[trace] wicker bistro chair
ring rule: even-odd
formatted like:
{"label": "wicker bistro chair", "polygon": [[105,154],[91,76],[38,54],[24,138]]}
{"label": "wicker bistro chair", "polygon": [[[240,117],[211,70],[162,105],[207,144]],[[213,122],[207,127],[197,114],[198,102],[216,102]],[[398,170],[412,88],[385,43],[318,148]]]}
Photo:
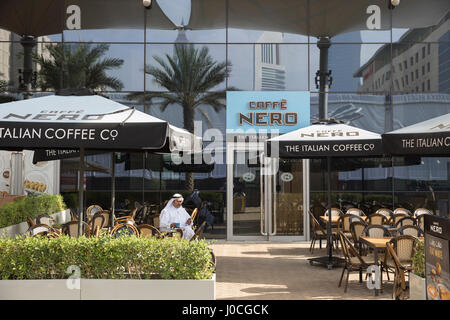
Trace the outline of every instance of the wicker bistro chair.
{"label": "wicker bistro chair", "polygon": [[416,237],[420,237],[423,235],[423,231],[417,226],[411,225],[404,225],[398,229],[398,234],[401,235],[408,235]]}
{"label": "wicker bistro chair", "polygon": [[360,236],[364,235],[364,231],[367,226],[367,224],[363,221],[355,221],[350,224],[350,228],[352,237],[353,243],[356,246],[361,246],[361,251],[363,255],[366,255],[368,251],[367,248],[360,243]]}
{"label": "wicker bistro chair", "polygon": [[408,209],[404,208],[400,207],[402,208],[397,208],[393,211],[393,215],[398,214],[400,213],[405,214],[409,216],[412,216],[412,214]]}
{"label": "wicker bistro chair", "polygon": [[366,219],[366,223],[370,225],[383,225],[388,224],[388,218],[384,215],[380,213],[376,213],[369,215]]}
{"label": "wicker bistro chair", "polygon": [[420,216],[424,214],[432,214],[430,215],[434,214],[428,209],[424,208],[418,208],[414,211],[413,215],[416,217]]}
{"label": "wicker bistro chair", "polygon": [[[334,216],[342,216],[344,215],[342,211],[338,208],[331,208],[331,215]],[[324,216],[328,216],[328,209],[327,209],[324,214]]]}
{"label": "wicker bistro chair", "polygon": [[389,224],[393,226],[395,226],[400,219],[407,217],[409,217],[409,215],[405,213],[394,213],[392,217],[389,220]]}
{"label": "wicker bistro chair", "polygon": [[111,221],[113,218],[113,216],[111,212],[107,210],[103,210],[98,214],[100,214],[104,217],[104,221],[102,227],[102,229],[109,229],[111,226]]}
{"label": "wicker bistro chair", "polygon": [[382,208],[378,209],[375,213],[378,214],[380,214],[384,215],[387,219],[391,218],[393,214],[392,210],[391,210],[387,208]]}
{"label": "wicker bistro chair", "polygon": [[[62,229],[62,233],[70,236],[71,237],[77,237],[78,235],[78,221],[70,221],[63,225]],[[91,230],[90,225],[83,221],[82,224],[82,235],[86,236],[90,236],[91,232]]]}
{"label": "wicker bistro chair", "polygon": [[[398,258],[404,268],[408,272],[412,270],[412,262],[417,238],[413,236],[407,235],[401,235],[390,240],[389,242],[393,247]],[[389,280],[389,271],[395,272],[395,267],[394,262],[388,252],[386,251],[385,255],[384,260],[381,265],[382,271],[385,270],[387,274]]]}
{"label": "wicker bistro chair", "polygon": [[392,298],[395,300],[402,300],[406,299],[407,293],[406,282],[405,278],[406,268],[401,262],[395,251],[394,247],[391,243],[387,243],[386,251],[392,261],[395,270],[395,274],[393,292]]}
{"label": "wicker bistro chair", "polygon": [[342,272],[339,283],[338,287],[341,287],[344,274],[347,269],[347,275],[344,290],[344,292],[348,292],[347,291],[349,276],[350,272],[355,271],[365,270],[371,265],[375,264],[374,257],[373,255],[364,256],[364,257],[360,256],[357,250],[351,243],[349,239],[341,232],[339,232],[338,235],[342,248],[342,250],[345,260],[345,265]]}
{"label": "wicker bistro chair", "polygon": [[397,221],[397,223],[395,225],[396,229],[397,228],[408,225],[416,225],[416,219],[413,217],[404,217]]}
{"label": "wicker bistro chair", "polygon": [[139,236],[139,231],[137,227],[132,224],[128,223],[119,223],[112,229],[110,233],[112,237],[117,238],[123,235],[132,235]]}
{"label": "wicker bistro chair", "polygon": [[[320,250],[322,247],[322,240],[327,240],[327,232],[320,224],[310,210],[309,212],[308,210],[310,217],[311,226],[312,236],[311,234],[312,240],[311,238],[310,252],[313,253],[316,241],[319,240],[319,244]],[[336,237],[334,233],[332,235],[334,241]]]}
{"label": "wicker bistro chair", "polygon": [[206,221],[203,221],[201,225],[197,228],[194,235],[190,240],[191,241],[198,240],[202,238],[203,236],[203,232],[206,226]]}
{"label": "wicker bistro chair", "polygon": [[364,223],[364,220],[360,217],[353,214],[345,214],[339,218],[337,224],[337,230],[344,233],[348,238],[352,238],[351,228],[350,227],[352,222],[354,222],[358,221]]}
{"label": "wicker bistro chair", "polygon": [[346,214],[351,214],[364,217],[366,216],[363,210],[362,210],[358,208],[349,208],[348,210],[347,208]]}
{"label": "wicker bistro chair", "polygon": [[29,227],[26,234],[30,236],[34,236],[40,233],[44,233],[49,232],[54,230],[48,225],[46,224],[34,224],[33,226]]}
{"label": "wicker bistro chair", "polygon": [[115,226],[119,224],[128,223],[136,225],[134,224],[136,224],[132,216],[125,216],[115,219],[114,224]]}
{"label": "wicker bistro chair", "polygon": [[86,210],[86,216],[88,219],[88,221],[97,213],[102,211],[103,209],[98,205],[90,205]]}
{"label": "wicker bistro chair", "polygon": [[388,237],[391,235],[389,231],[385,226],[381,225],[368,225],[363,231],[366,236],[371,237],[380,238],[384,237]]}
{"label": "wicker bistro chair", "polygon": [[[103,228],[105,219],[101,212],[98,212],[91,218],[90,225],[91,230],[100,230]],[[99,232],[97,231],[94,233],[96,234]]]}
{"label": "wicker bistro chair", "polygon": [[142,224],[137,226],[139,233],[141,237],[150,238],[155,238],[153,237],[160,238],[162,237],[161,233],[158,229],[151,225],[147,224]]}
{"label": "wicker bistro chair", "polygon": [[55,223],[55,220],[47,214],[42,214],[36,217],[36,223],[39,224],[45,224],[51,226]]}

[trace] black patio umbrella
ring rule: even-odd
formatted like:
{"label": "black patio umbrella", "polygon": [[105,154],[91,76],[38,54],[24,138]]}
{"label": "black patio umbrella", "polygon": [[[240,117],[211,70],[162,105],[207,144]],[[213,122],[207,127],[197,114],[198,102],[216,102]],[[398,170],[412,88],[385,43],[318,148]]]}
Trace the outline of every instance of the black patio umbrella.
{"label": "black patio umbrella", "polygon": [[434,156],[450,156],[450,113],[414,124],[406,127],[382,134],[383,145],[385,152],[391,155],[411,155]]}
{"label": "black patio umbrella", "polygon": [[327,159],[327,173],[328,181],[327,185],[329,222],[327,228],[328,255],[324,257],[314,258],[310,259],[310,262],[317,262],[325,265],[330,269],[334,266],[340,264],[342,260],[332,255],[331,209],[332,208],[331,191],[331,162],[333,158],[366,157],[373,157],[382,156],[383,153],[381,141],[381,135],[358,128],[346,125],[336,120],[329,119],[325,121],[319,121],[314,123],[310,126],[293,131],[267,140],[265,146],[265,151],[268,157],[281,158],[298,158],[321,159]]}
{"label": "black patio umbrella", "polygon": [[[128,151],[167,152],[192,152],[201,150],[201,139],[182,129],[177,128],[162,120],[98,95],[85,95],[86,91],[81,91],[79,95],[55,95],[7,103],[3,104],[0,110],[0,149],[7,150],[74,149],[78,150],[81,162],[80,177],[84,177],[84,160],[85,150],[93,150],[106,152],[119,150]],[[80,229],[83,213],[83,179],[80,179],[79,191]]]}
{"label": "black patio umbrella", "polygon": [[150,10],[146,10],[144,6],[138,1],[134,5],[126,0],[93,1],[87,0],[1,0],[0,5],[0,28],[13,32],[21,36],[21,43],[24,49],[23,81],[26,91],[30,91],[28,87],[31,83],[33,71],[32,52],[37,43],[37,37],[56,34],[68,29],[66,19],[71,20],[70,16],[74,11],[74,6],[79,10],[80,30],[113,28],[118,29],[143,29],[145,17],[150,22],[148,27],[155,29],[174,29],[175,25],[171,21],[163,12],[155,0]]}

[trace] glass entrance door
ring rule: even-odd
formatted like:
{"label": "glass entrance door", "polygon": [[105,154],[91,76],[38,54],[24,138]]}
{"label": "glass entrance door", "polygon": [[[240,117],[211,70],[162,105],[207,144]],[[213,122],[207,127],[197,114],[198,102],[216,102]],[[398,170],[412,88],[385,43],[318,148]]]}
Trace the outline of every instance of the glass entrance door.
{"label": "glass entrance door", "polygon": [[226,237],[230,240],[263,240],[286,241],[305,240],[304,219],[304,203],[306,199],[304,191],[305,178],[303,174],[303,164],[302,160],[286,162],[264,157],[261,148],[256,148],[250,151],[236,148],[230,148],[227,153],[227,200],[228,232]]}

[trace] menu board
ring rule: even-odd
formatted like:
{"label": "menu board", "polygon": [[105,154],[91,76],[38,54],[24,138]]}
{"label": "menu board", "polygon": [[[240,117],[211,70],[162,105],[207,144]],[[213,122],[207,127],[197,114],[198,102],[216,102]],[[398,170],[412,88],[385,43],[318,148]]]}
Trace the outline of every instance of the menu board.
{"label": "menu board", "polygon": [[[23,162],[23,169],[18,172],[13,172],[12,165],[11,167],[12,152],[6,151],[0,151],[0,192],[7,194],[13,194],[12,190],[23,190],[23,195],[27,195],[31,194],[35,195],[44,194],[55,194],[59,193],[59,161],[39,162],[33,165],[33,151],[26,150],[15,154],[21,157],[19,161]],[[20,181],[21,185],[23,182],[23,188],[12,185],[15,181]],[[18,175],[15,180],[14,175]]]}
{"label": "menu board", "polygon": [[427,216],[425,220],[425,260],[426,284],[427,300],[450,300],[450,286],[449,275],[450,271],[449,248],[449,228],[450,220],[448,219],[434,216]]}

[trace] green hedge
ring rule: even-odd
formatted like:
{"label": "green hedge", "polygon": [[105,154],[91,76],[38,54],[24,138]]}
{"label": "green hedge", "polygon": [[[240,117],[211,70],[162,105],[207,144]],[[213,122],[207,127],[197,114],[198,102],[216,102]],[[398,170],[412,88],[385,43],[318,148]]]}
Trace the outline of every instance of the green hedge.
{"label": "green hedge", "polygon": [[6,238],[0,239],[0,279],[67,279],[70,275],[66,272],[68,267],[74,265],[79,267],[81,272],[81,278],[89,279],[152,279],[156,278],[169,279],[211,279],[213,272],[210,249],[204,240],[191,242],[177,239],[150,239],[131,236],[122,236],[116,239],[107,235],[102,237],[81,238],[72,238],[65,236],[53,239],[42,237],[34,237],[10,239]]}
{"label": "green hedge", "polygon": [[12,202],[4,205],[0,207],[0,229],[8,226],[25,222],[27,217],[34,218],[41,214],[51,214],[65,210],[66,207],[61,196],[59,195],[43,195],[36,197],[29,197],[19,198]]}

